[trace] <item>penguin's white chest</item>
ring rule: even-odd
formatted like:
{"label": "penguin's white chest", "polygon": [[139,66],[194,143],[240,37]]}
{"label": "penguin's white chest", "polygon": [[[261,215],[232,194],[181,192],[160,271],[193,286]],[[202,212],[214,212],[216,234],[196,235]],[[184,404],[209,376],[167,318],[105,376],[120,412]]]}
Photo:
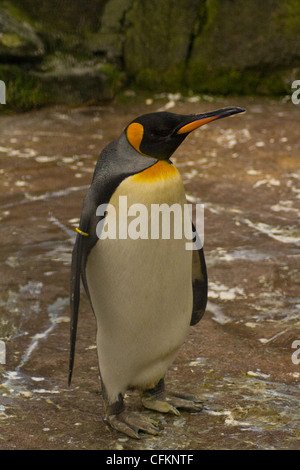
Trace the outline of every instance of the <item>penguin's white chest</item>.
{"label": "penguin's white chest", "polygon": [[[192,228],[188,223],[189,216],[184,208],[186,202],[182,180],[176,168],[165,162],[160,162],[149,169],[128,178],[121,183],[111,198],[107,210],[106,223],[102,230],[117,236],[113,239],[108,236],[98,240],[88,256],[86,271],[88,287],[97,322],[97,344],[100,372],[111,401],[130,387],[151,388],[162,378],[184,340],[190,323],[193,302],[192,289],[192,251],[186,249],[187,235],[190,240]],[[120,197],[127,211],[121,214]],[[126,223],[127,235],[123,227]],[[107,227],[111,223],[112,231]],[[156,227],[159,219],[160,226]]]}

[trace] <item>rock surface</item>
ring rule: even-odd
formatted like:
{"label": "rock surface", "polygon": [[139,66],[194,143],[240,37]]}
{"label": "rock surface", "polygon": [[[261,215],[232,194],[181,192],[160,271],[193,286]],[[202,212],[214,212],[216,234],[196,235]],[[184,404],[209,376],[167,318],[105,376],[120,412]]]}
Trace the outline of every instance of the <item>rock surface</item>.
{"label": "rock surface", "polygon": [[234,2],[230,0],[208,0],[206,4],[206,21],[199,34],[195,36],[188,66],[187,75],[188,84],[196,90],[203,87],[211,92],[227,93],[231,91],[238,93],[249,93],[254,92],[264,94],[288,91],[292,80],[296,78],[297,72],[293,69],[298,67],[298,76],[300,68],[299,52],[300,48],[300,6],[299,2],[292,0],[284,2],[277,0],[268,0],[262,3],[258,0]]}
{"label": "rock surface", "polygon": [[[66,0],[40,0],[37,5],[36,0],[6,0],[0,8],[0,63],[0,79],[14,81],[14,104],[21,95],[19,108],[24,109],[23,98],[19,76],[29,74],[31,86],[27,87],[28,97],[28,108],[41,105],[65,102],[83,103],[91,100],[100,103],[116,93],[125,86],[158,92],[212,93],[219,95],[239,94],[280,95],[290,93],[292,82],[300,77],[300,5],[298,0],[235,1],[229,0],[142,0],[100,0],[83,2],[76,0],[71,4]],[[102,75],[99,79],[99,85],[87,75],[90,84],[83,90],[78,80],[78,68],[83,72],[88,62],[88,69],[94,68],[92,76],[97,75],[102,66]],[[63,86],[64,93],[54,85],[59,73],[63,82],[67,74],[70,79],[70,87]],[[60,67],[48,72],[47,64],[61,63],[61,58],[66,62],[68,71],[64,74]],[[6,62],[13,62],[17,68],[10,78],[5,68]],[[36,83],[33,77],[35,73],[40,74],[40,82]],[[74,74],[68,64],[73,61]],[[6,102],[10,103],[10,86]],[[47,94],[49,83],[53,91]],[[37,60],[43,59],[41,63],[31,63]],[[48,75],[43,81],[43,73]],[[38,86],[40,93],[35,93]]]}
{"label": "rock surface", "polygon": [[0,62],[9,61],[30,61],[40,59],[44,56],[45,52],[44,46],[42,42],[28,23],[18,21],[11,16],[6,10],[0,8]]}

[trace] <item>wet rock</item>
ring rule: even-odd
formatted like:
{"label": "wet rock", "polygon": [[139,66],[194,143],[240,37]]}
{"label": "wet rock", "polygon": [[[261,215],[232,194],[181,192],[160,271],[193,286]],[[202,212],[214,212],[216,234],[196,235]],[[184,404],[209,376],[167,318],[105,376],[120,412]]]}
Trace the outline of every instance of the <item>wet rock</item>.
{"label": "wet rock", "polygon": [[109,61],[117,61],[130,80],[138,86],[152,90],[160,89],[175,90],[187,87],[197,92],[223,93],[241,93],[280,94],[290,92],[291,82],[296,79],[299,72],[300,22],[299,4],[293,0],[286,2],[276,0],[245,2],[194,0],[185,0],[181,2],[165,1],[143,2],[108,0],[101,21],[100,33],[93,37],[94,51],[103,55]]}
{"label": "wet rock", "polygon": [[[139,2],[132,0],[88,0],[84,3],[79,0],[74,0],[70,9],[68,0],[42,0],[37,3],[33,0],[10,0],[5,3],[10,6],[9,10],[0,9],[0,61],[22,61],[25,65],[25,73],[32,71],[32,61],[46,57],[46,63],[54,55],[71,55],[79,64],[80,71],[46,71],[44,66],[39,70],[41,81],[30,86],[29,95],[33,89],[33,96],[28,99],[28,108],[49,103],[43,93],[37,92],[38,84],[42,89],[44,81],[49,88],[53,103],[71,103],[73,98],[76,103],[91,99],[106,99],[112,92],[106,87],[109,80],[119,87],[124,83],[147,90],[166,91],[191,90],[196,93],[214,93],[220,95],[235,93],[271,95],[290,94],[292,81],[299,79],[300,65],[299,53],[300,45],[300,6],[297,0],[268,0],[262,3],[258,0],[234,2],[230,0],[183,0],[179,2],[172,0]],[[88,67],[86,62],[96,59],[110,68],[108,72],[102,67],[102,72],[108,77],[108,81],[94,71],[82,70]],[[14,72],[13,81],[17,96],[16,100],[21,102],[20,108],[24,110],[19,74]],[[0,69],[1,80],[7,79],[6,74]],[[79,85],[87,76],[87,85]],[[99,87],[94,87],[96,74]],[[105,97],[99,92],[103,88]],[[120,82],[120,75],[126,79]],[[70,87],[66,82],[70,77]]]}
{"label": "wet rock", "polygon": [[71,6],[69,0],[51,0],[51,3],[47,0],[39,0],[39,3],[35,0],[9,0],[9,3],[26,12],[34,21],[38,21],[40,25],[39,29],[49,30],[64,33],[70,33],[76,35],[80,35],[85,30],[93,30],[99,26],[102,10],[108,0],[85,0],[83,3],[82,0],[73,0]]}
{"label": "wet rock", "polygon": [[186,63],[188,59],[191,38],[203,1],[199,0],[186,0],[179,2],[169,0],[162,2],[157,0],[152,2],[134,2],[126,17],[127,28],[124,49],[124,62],[127,75],[140,86],[154,90],[164,86],[170,89],[178,89],[183,80]]}
{"label": "wet rock", "polygon": [[131,5],[132,0],[111,0],[106,4],[101,21],[102,26],[98,32],[90,35],[87,40],[87,44],[90,50],[95,54],[102,55],[110,62],[122,64],[123,54],[126,27],[125,26],[125,17],[127,12]]}
{"label": "wet rock", "polygon": [[29,61],[41,59],[44,56],[45,52],[44,46],[42,42],[28,23],[16,20],[12,15],[2,8],[0,8],[0,61],[4,61],[7,60],[16,62],[21,61]]}
{"label": "wet rock", "polygon": [[96,65],[80,63],[68,65],[62,62],[53,70],[46,72],[37,72],[33,74],[47,91],[47,98],[49,103],[61,103],[76,104],[89,102],[92,103],[102,103],[113,99],[118,79],[118,75],[113,66],[97,64]]}
{"label": "wet rock", "polygon": [[255,91],[264,94],[272,94],[290,92],[291,82],[296,79],[297,74],[295,69],[300,67],[299,55],[300,43],[300,8],[299,3],[292,0],[285,2],[277,0],[269,0],[262,3],[258,0],[250,2],[233,2],[229,0],[215,0],[205,2],[206,14],[206,23],[194,40],[187,71],[187,83],[196,91],[206,91],[219,93],[238,92],[250,93]]}

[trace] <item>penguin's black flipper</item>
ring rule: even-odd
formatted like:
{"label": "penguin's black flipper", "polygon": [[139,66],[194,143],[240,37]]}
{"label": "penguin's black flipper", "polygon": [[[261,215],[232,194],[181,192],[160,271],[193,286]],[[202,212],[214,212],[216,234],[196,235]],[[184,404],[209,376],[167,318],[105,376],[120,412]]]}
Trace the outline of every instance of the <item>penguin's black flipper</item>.
{"label": "penguin's black flipper", "polygon": [[96,214],[96,206],[91,199],[91,190],[89,190],[84,201],[79,227],[74,246],[72,254],[71,273],[70,300],[70,310],[71,314],[70,325],[70,345],[69,368],[68,383],[70,386],[74,362],[76,337],[77,329],[79,305],[80,303],[80,290],[82,274],[82,266],[84,265],[87,251],[87,246],[93,242],[95,243],[94,237],[90,236],[91,219],[93,218],[93,213]]}
{"label": "penguin's black flipper", "polygon": [[[192,316],[190,324],[192,326],[198,323],[201,319],[205,312],[207,301],[207,296],[208,286],[206,264],[204,255],[203,246],[198,249],[193,251],[192,273],[193,295],[193,307]],[[193,223],[192,222],[193,233],[196,233],[196,238],[200,241],[199,235],[197,233]]]}
{"label": "penguin's black flipper", "polygon": [[101,217],[96,217],[96,211],[99,204],[100,206],[103,194],[99,189],[99,184],[105,188],[105,185],[100,183],[96,184],[92,184],[84,200],[83,205],[78,232],[72,254],[71,275],[70,304],[71,317],[70,326],[70,347],[69,368],[68,383],[70,386],[74,362],[76,337],[77,329],[79,305],[80,301],[80,288],[82,280],[86,292],[89,298],[85,272],[85,267],[88,254],[97,241],[96,226]]}
{"label": "penguin's black flipper", "polygon": [[70,304],[71,317],[70,322],[70,349],[69,366],[68,385],[70,385],[72,376],[74,362],[75,348],[77,327],[79,306],[80,298],[80,269],[82,253],[82,244],[83,240],[81,235],[78,234],[75,243],[72,254],[71,277]]}

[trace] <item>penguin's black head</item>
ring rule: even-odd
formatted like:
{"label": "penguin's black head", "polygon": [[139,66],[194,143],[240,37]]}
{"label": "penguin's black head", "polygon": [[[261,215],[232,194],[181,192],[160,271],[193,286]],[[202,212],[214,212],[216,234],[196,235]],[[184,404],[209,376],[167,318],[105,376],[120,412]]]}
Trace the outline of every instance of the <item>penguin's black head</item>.
{"label": "penguin's black head", "polygon": [[183,141],[188,134],[195,129],[211,121],[246,111],[244,109],[236,107],[229,107],[202,114],[183,115],[166,112],[160,112],[145,114],[138,117],[129,124],[125,130],[125,132],[128,142],[142,155],[155,158],[161,160],[168,160],[177,148]]}

